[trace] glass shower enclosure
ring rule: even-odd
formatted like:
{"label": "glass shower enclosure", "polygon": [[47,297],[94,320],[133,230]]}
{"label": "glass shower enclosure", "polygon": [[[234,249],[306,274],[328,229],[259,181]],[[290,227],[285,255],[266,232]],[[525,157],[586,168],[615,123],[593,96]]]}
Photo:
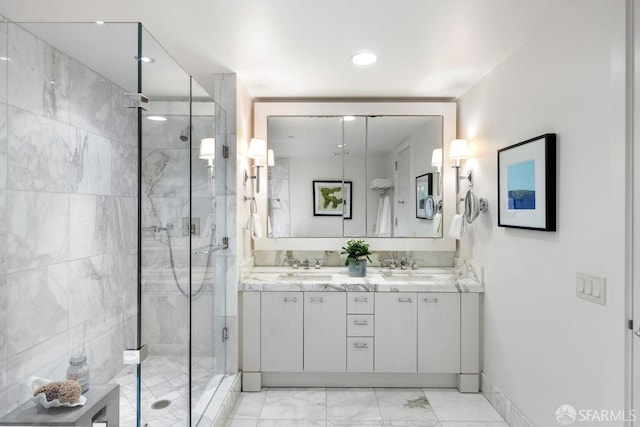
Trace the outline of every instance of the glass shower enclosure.
{"label": "glass shower enclosure", "polygon": [[[5,219],[0,235],[5,252],[0,267],[0,319],[7,319],[0,331],[0,417],[30,398],[26,379],[32,375],[63,380],[69,360],[73,355],[85,355],[91,368],[91,382],[120,384],[120,426],[193,426],[210,424],[207,409],[226,371],[225,279],[226,273],[226,144],[225,111],[176,62],[139,23],[2,23],[0,30],[0,173],[0,219]],[[123,351],[129,349],[146,358],[139,364],[123,365]],[[44,317],[46,322],[24,321]]]}

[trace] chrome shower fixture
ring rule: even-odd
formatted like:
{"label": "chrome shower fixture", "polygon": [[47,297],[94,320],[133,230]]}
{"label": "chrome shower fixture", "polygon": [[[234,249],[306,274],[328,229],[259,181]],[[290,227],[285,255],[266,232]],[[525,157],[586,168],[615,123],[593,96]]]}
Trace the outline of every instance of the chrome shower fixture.
{"label": "chrome shower fixture", "polygon": [[181,141],[186,142],[189,140],[190,126],[191,125],[187,125],[181,132],[179,137]]}

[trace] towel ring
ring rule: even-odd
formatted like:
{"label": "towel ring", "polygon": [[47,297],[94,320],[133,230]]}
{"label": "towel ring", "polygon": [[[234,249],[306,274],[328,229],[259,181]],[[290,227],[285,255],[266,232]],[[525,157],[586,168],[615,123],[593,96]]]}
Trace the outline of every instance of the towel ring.
{"label": "towel ring", "polygon": [[479,204],[477,196],[473,192],[472,190],[468,190],[465,196],[464,201],[465,204],[464,215],[466,222],[470,224],[478,217],[480,211],[479,208]]}

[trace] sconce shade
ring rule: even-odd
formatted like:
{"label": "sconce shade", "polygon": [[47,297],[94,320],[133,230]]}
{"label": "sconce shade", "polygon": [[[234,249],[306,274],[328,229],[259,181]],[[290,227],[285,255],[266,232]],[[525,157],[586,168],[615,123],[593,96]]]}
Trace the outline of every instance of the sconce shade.
{"label": "sconce shade", "polygon": [[437,148],[439,149],[434,149],[432,155],[431,166],[437,167],[441,167],[443,165],[442,150],[441,148]]}
{"label": "sconce shade", "polygon": [[456,139],[451,142],[450,146],[449,157],[452,159],[467,159],[470,155],[468,148],[468,144],[466,139]]}
{"label": "sconce shade", "polygon": [[248,150],[247,157],[254,159],[265,159],[267,154],[266,141],[262,139],[256,138],[252,138],[250,142]]}
{"label": "sconce shade", "polygon": [[273,166],[275,165],[274,152],[272,149],[268,149],[267,152],[267,166]]}
{"label": "sconce shade", "polygon": [[200,143],[199,158],[202,159],[212,160],[215,159],[215,138],[203,138]]}

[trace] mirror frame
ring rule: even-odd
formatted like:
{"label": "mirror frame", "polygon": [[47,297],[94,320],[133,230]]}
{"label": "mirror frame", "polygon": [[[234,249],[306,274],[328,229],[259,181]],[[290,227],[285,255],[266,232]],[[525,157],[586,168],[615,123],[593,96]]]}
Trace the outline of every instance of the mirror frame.
{"label": "mirror frame", "polygon": [[[359,237],[367,240],[373,251],[389,250],[406,251],[456,251],[456,241],[447,234],[456,211],[455,174],[452,168],[454,163],[447,155],[449,142],[456,138],[456,102],[298,102],[276,101],[275,102],[254,102],[254,137],[266,140],[268,146],[267,127],[267,119],[271,116],[369,116],[374,115],[399,116],[408,115],[443,116],[443,155],[442,179],[443,199],[442,238],[418,237]],[[340,250],[348,237],[321,238],[316,237],[266,238],[254,240],[254,249],[263,251],[276,250]],[[266,236],[267,216],[267,191],[261,190],[256,197],[262,227]],[[261,174],[261,182],[267,182],[266,168],[258,168]],[[424,161],[431,163],[430,157]]]}

